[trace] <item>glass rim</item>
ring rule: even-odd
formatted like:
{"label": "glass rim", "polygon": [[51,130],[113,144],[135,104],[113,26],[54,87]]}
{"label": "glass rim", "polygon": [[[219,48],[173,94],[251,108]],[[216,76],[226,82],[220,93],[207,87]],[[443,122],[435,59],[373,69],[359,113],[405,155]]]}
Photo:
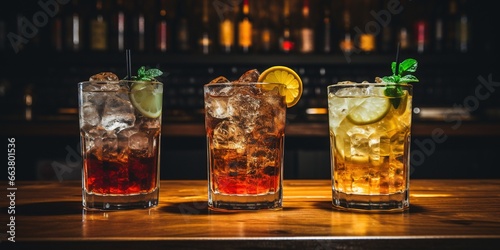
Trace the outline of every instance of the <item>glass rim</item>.
{"label": "glass rim", "polygon": [[163,85],[163,82],[157,81],[153,81],[135,80],[122,80],[112,81],[94,80],[85,80],[87,81],[82,81],[78,82],[78,85],[89,84],[89,83],[106,84],[110,83],[112,84],[116,84],[129,82],[146,83],[155,84],[159,84]]}
{"label": "glass rim", "polygon": [[394,86],[409,87],[413,87],[413,85],[409,83],[380,83],[366,82],[360,83],[355,82],[351,83],[339,83],[331,84],[326,87],[330,88],[334,88],[351,87],[362,87],[373,86],[377,87]]}
{"label": "glass rim", "polygon": [[281,85],[281,83],[260,82],[256,81],[248,82],[244,82],[233,81],[229,82],[213,83],[210,83],[204,84],[204,87],[217,86],[246,86],[263,85]]}

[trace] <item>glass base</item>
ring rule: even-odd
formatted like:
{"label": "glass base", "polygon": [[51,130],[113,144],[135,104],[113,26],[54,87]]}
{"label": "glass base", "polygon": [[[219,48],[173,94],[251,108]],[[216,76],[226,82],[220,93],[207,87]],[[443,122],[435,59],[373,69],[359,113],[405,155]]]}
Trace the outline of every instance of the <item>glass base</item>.
{"label": "glass base", "polygon": [[404,191],[404,192],[385,195],[368,195],[348,194],[334,190],[333,191],[333,206],[338,209],[343,210],[352,210],[382,212],[397,212],[404,211],[409,209],[409,194],[408,190]]}
{"label": "glass base", "polygon": [[159,197],[159,187],[156,190],[150,193],[129,195],[104,195],[88,193],[83,189],[83,205],[84,209],[89,210],[120,210],[139,209],[150,208],[154,207],[158,205]]}
{"label": "glass base", "polygon": [[231,195],[209,192],[208,199],[208,203],[209,209],[217,211],[232,210],[249,210],[272,209],[282,209],[282,193],[281,188],[279,192],[273,193],[257,195]]}

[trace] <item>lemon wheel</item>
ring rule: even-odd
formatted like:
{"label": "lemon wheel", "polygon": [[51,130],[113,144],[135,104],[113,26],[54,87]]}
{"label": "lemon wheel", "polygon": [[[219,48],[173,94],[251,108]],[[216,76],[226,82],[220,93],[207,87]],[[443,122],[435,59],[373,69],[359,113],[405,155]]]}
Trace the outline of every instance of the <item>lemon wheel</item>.
{"label": "lemon wheel", "polygon": [[293,70],[287,67],[283,66],[274,66],[267,69],[260,74],[258,81],[261,82],[274,83],[278,83],[283,84],[286,88],[280,88],[280,92],[285,98],[288,109],[289,108],[297,104],[301,97],[303,90],[303,86],[302,81],[298,74]]}

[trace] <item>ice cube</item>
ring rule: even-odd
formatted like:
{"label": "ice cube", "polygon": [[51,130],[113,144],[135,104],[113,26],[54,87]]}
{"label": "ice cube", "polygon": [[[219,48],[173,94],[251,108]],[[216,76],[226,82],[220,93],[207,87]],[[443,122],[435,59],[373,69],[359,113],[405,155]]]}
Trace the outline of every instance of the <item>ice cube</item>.
{"label": "ice cube", "polygon": [[258,111],[259,115],[255,117],[255,125],[253,133],[255,135],[267,134],[268,133],[273,134],[277,134],[285,119],[285,108],[284,97],[273,91],[275,93],[271,95],[271,92],[265,92],[261,95],[258,96],[263,98],[259,100],[259,104]]}
{"label": "ice cube", "polygon": [[134,134],[140,131],[139,130],[139,129],[135,127],[131,127],[133,128],[128,128],[121,131],[117,134],[120,140],[121,139],[127,139],[127,140]]}
{"label": "ice cube", "polygon": [[119,95],[110,95],[106,100],[103,111],[101,121],[101,125],[108,131],[114,130],[118,132],[122,130],[133,126],[135,122],[136,118],[134,114],[134,108],[131,103],[127,100],[120,98]]}
{"label": "ice cube", "polygon": [[279,93],[279,89],[280,88],[276,87],[271,90],[265,91],[262,94],[263,98],[263,102],[267,103],[267,104],[272,106],[270,107],[275,107],[272,109],[276,109],[276,107],[280,107],[281,106],[286,105],[285,102],[284,97],[280,94]]}
{"label": "ice cube", "polygon": [[374,133],[376,132],[374,127],[368,127],[352,126],[347,132],[348,136],[352,137],[356,136],[360,136],[367,139],[369,137]]}
{"label": "ice cube", "polygon": [[129,154],[129,139],[131,136],[139,131],[137,127],[131,127],[133,128],[128,128],[121,131],[117,134],[118,140],[118,160],[125,162],[129,161],[128,160]]}
{"label": "ice cube", "polygon": [[229,85],[225,86],[213,86],[205,88],[205,95],[207,96],[205,99],[205,108],[207,113],[211,116],[218,119],[223,119],[232,116],[232,110],[230,106],[228,106],[229,97],[233,95],[236,89]]}
{"label": "ice cube", "polygon": [[260,115],[259,110],[261,100],[252,94],[251,91],[248,91],[244,88],[238,88],[239,93],[234,95],[229,98],[228,105],[228,110],[230,110],[233,120],[237,121],[240,124],[244,125],[245,129],[245,132],[249,133],[253,130],[257,117]]}
{"label": "ice cube", "polygon": [[[107,132],[98,137],[94,137],[94,146],[93,150],[95,153],[96,157],[100,160],[115,160],[117,156],[118,144],[118,140],[116,135],[112,132]],[[98,130],[101,131],[103,130]]]}
{"label": "ice cube", "polygon": [[85,130],[85,151],[88,152],[95,150],[99,147],[99,149],[102,145],[102,138],[106,133],[106,132],[103,128],[98,126],[99,127],[94,127],[88,130]]}
{"label": "ice cube", "polygon": [[96,105],[90,102],[85,102],[82,106],[81,108],[80,117],[81,124],[80,125],[83,130],[87,131],[93,128],[99,124],[100,122],[100,117]]}
{"label": "ice cube", "polygon": [[[87,102],[97,106],[98,110],[100,106],[104,104],[107,96],[105,93],[99,91],[101,87],[97,88],[98,87],[91,89],[88,88],[82,92],[81,100],[82,104]],[[90,84],[88,87],[92,87]]]}
{"label": "ice cube", "polygon": [[251,69],[253,70],[248,70],[248,71],[241,75],[237,82],[257,82],[260,75],[260,72],[256,69]]}
{"label": "ice cube", "polygon": [[363,94],[363,92],[361,88],[353,87],[349,87],[347,88],[343,88],[338,90],[335,94],[335,96],[341,97],[358,96],[362,96]]}
{"label": "ice cube", "polygon": [[119,81],[119,79],[117,75],[112,72],[101,72],[94,75],[89,78],[90,81]]}
{"label": "ice cube", "polygon": [[150,151],[150,142],[149,138],[147,134],[143,132],[138,132],[130,136],[129,141],[129,147],[132,153],[136,156],[144,156],[146,157]]}
{"label": "ice cube", "polygon": [[357,82],[349,81],[339,81],[341,82],[336,83],[340,85],[345,84],[354,84]]}
{"label": "ice cube", "polygon": [[247,155],[247,160],[248,164],[251,169],[261,169],[269,175],[273,175],[278,174],[274,172],[278,166],[276,166],[276,161],[279,157],[279,150],[275,148],[270,149],[268,148],[256,145],[251,145],[253,146],[249,146],[249,151]]}
{"label": "ice cube", "polygon": [[256,117],[256,120],[254,124],[254,132],[253,130],[254,137],[258,137],[262,135],[269,134],[274,134],[278,133],[279,126],[278,125],[284,122],[278,119],[274,119],[276,118],[273,113],[263,113],[262,111],[260,116]]}
{"label": "ice cube", "polygon": [[161,119],[154,118],[150,118],[142,116],[143,117],[137,117],[136,120],[136,126],[147,129],[160,129],[161,127]]}
{"label": "ice cube", "polygon": [[127,92],[128,88],[119,82],[108,82],[98,81],[94,81],[84,87],[83,92],[83,93],[87,93],[91,95],[101,95],[106,94],[101,92],[113,91],[118,91]]}
{"label": "ice cube", "polygon": [[[368,96],[380,96],[381,92],[380,93],[380,89],[378,89],[372,84],[366,81],[364,81],[360,83],[353,83],[356,85],[353,87],[344,87],[337,90],[334,95],[340,97],[344,97],[351,96],[355,97]],[[353,82],[341,82],[337,84],[348,84]]]}
{"label": "ice cube", "polygon": [[376,132],[374,128],[370,127],[364,128],[358,127],[360,126],[355,126],[353,127],[347,131],[347,135],[349,136],[350,146],[350,152],[351,156],[355,156],[366,157],[368,156],[370,150],[369,146],[370,140],[371,135]]}
{"label": "ice cube", "polygon": [[237,124],[232,121],[226,121],[221,122],[215,127],[213,137],[214,147],[218,149],[235,149],[240,152],[243,152],[245,149],[245,135],[242,129]]}
{"label": "ice cube", "polygon": [[228,109],[228,102],[229,98],[227,97],[214,97],[207,99],[205,102],[205,107],[208,114],[213,117],[219,119],[223,119],[229,117],[231,114],[232,109]]}
{"label": "ice cube", "polygon": [[230,82],[227,78],[223,76],[220,76],[216,78],[209,82],[209,84],[222,83],[230,83]]}

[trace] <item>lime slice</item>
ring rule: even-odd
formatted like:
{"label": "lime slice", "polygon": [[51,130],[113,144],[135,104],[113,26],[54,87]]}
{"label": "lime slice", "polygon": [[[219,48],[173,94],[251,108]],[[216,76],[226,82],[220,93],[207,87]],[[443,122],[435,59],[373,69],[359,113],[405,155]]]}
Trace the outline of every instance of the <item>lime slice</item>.
{"label": "lime slice", "polygon": [[148,82],[139,82],[132,85],[130,96],[131,101],[133,106],[143,115],[150,118],[156,118],[160,116],[162,111],[162,88],[157,88],[156,83]]}
{"label": "lime slice", "polygon": [[[389,99],[382,97],[367,97],[363,99],[364,101],[352,109],[347,118],[353,123],[358,125],[362,125],[374,123],[384,118],[384,116],[388,113],[390,108],[390,104]],[[356,98],[353,98],[353,102]]]}
{"label": "lime slice", "polygon": [[280,88],[281,95],[285,96],[286,103],[288,108],[294,106],[300,99],[302,94],[303,88],[302,80],[295,71],[287,67],[283,66],[274,66],[265,70],[259,77],[258,82],[279,83],[283,84],[286,88]]}

